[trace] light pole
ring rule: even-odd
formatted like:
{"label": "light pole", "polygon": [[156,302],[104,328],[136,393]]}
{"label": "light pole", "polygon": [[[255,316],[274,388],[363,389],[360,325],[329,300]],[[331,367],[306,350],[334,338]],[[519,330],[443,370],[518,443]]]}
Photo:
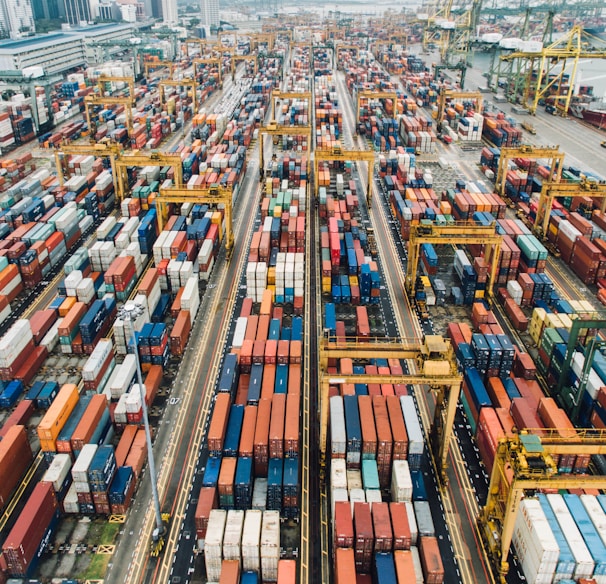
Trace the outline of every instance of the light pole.
{"label": "light pole", "polygon": [[163,535],[165,531],[165,526],[162,517],[156,479],[156,473],[147,408],[145,391],[143,383],[137,343],[134,325],[135,321],[143,312],[143,308],[132,302],[127,302],[122,309],[122,317],[125,322],[130,322],[132,327],[132,341],[135,357],[137,378],[142,404],[142,409],[146,439],[150,478],[156,519],[156,527],[153,532],[152,537],[153,541],[158,541]]}

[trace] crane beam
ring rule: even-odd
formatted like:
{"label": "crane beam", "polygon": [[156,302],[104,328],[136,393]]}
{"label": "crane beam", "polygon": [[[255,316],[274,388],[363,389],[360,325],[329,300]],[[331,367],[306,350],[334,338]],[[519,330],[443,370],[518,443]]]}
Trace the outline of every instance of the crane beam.
{"label": "crane beam", "polygon": [[495,190],[500,196],[504,196],[505,190],[506,176],[510,161],[516,158],[547,159],[553,174],[555,168],[555,172],[552,181],[559,184],[563,168],[565,154],[559,150],[559,146],[550,147],[548,146],[536,146],[524,145],[519,147],[503,147],[500,151],[499,165],[495,182]]}
{"label": "crane beam", "polygon": [[367,175],[367,186],[366,193],[368,206],[370,207],[371,201],[371,186],[373,171],[373,167],[375,160],[375,156],[373,152],[369,151],[343,150],[339,148],[334,148],[330,150],[316,150],[314,154],[314,190],[317,194],[318,184],[319,161],[339,161],[343,162],[354,161],[363,161],[367,162],[369,166]]}
{"label": "crane beam", "polygon": [[583,180],[579,183],[567,183],[545,182],[543,183],[538,205],[535,223],[535,230],[543,237],[547,236],[550,218],[553,202],[556,197],[588,197],[601,198],[600,209],[603,214],[606,210],[606,184]]}
{"label": "crane beam", "polygon": [[62,187],[64,183],[64,167],[62,163],[62,157],[72,155],[91,155],[97,157],[108,157],[111,165],[112,177],[115,177],[115,161],[117,156],[121,153],[122,149],[118,144],[112,143],[103,143],[93,142],[89,144],[63,144],[55,152],[55,161],[59,183]]}
{"label": "crane beam", "polygon": [[[410,341],[372,342],[368,338],[361,342],[333,342],[326,336],[319,341],[320,392],[320,447],[322,468],[325,468],[326,458],[329,412],[329,400],[330,386],[348,383],[398,383],[418,385],[428,385],[437,390],[435,414],[430,437],[439,478],[443,484],[447,484],[448,453],[462,381],[462,376],[458,371],[451,344],[439,336],[426,336],[422,342],[417,342],[415,347]],[[414,361],[411,374],[385,376],[334,375],[328,374],[328,365],[331,360],[342,358],[351,358],[367,360],[376,358],[377,354],[410,361]]]}
{"label": "crane beam", "polygon": [[412,225],[410,230],[409,245],[409,254],[405,284],[409,294],[413,296],[415,286],[418,264],[420,257],[420,248],[423,243],[440,244],[483,244],[487,246],[485,253],[485,262],[490,265],[490,271],[487,288],[490,295],[492,292],[492,286],[496,280],[502,236],[496,233],[496,222],[490,226],[481,226],[472,222],[465,222],[452,225]]}
{"label": "crane beam", "polygon": [[233,189],[230,187],[224,187],[217,184],[214,184],[207,187],[196,187],[190,188],[176,187],[160,188],[159,193],[155,200],[158,207],[157,217],[160,231],[163,229],[165,220],[167,215],[167,204],[172,202],[177,203],[223,204],[225,209],[226,239],[225,243],[227,256],[228,260],[232,255],[234,241],[232,216],[233,210]]}
{"label": "crane beam", "polygon": [[144,153],[136,149],[135,151],[122,153],[115,161],[116,178],[114,179],[117,199],[121,201],[124,197],[128,186],[128,181],[127,168],[132,167],[157,166],[172,166],[174,173],[174,182],[177,187],[181,187],[183,180],[181,156],[177,154],[157,153],[156,152]]}

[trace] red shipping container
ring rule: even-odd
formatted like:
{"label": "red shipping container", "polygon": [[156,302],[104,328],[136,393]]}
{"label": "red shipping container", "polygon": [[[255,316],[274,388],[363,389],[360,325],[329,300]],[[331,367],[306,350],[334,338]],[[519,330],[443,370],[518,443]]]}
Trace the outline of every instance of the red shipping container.
{"label": "red shipping container", "polygon": [[354,542],[354,534],[352,510],[350,502],[346,501],[335,502],[334,519],[334,548],[353,548]]}
{"label": "red shipping container", "polygon": [[8,566],[8,573],[15,576],[26,576],[30,564],[37,553],[44,536],[58,510],[57,503],[52,483],[40,482],[36,486],[4,542],[2,550]]}
{"label": "red shipping container", "polygon": [[405,503],[391,502],[389,504],[393,534],[393,550],[409,550],[411,545],[411,532]]}
{"label": "red shipping container", "polygon": [[0,510],[8,503],[12,493],[19,483],[33,460],[33,454],[27,436],[27,432],[25,426],[21,425],[15,425],[7,430],[4,437],[0,443],[0,475],[2,479],[0,482]]}
{"label": "red shipping container", "polygon": [[390,516],[390,511],[388,503],[380,503],[376,502],[372,504],[372,514],[375,543],[374,550],[376,552],[391,552],[393,548],[393,534]]}
{"label": "red shipping container", "polygon": [[201,487],[195,512],[195,524],[198,539],[204,539],[206,534],[210,512],[213,509],[218,508],[218,495],[216,487]]}
{"label": "red shipping container", "polygon": [[523,398],[514,398],[511,403],[510,413],[518,431],[525,429],[538,429],[544,427],[535,409]]}
{"label": "red shipping container", "polygon": [[27,356],[25,361],[14,374],[14,378],[23,382],[24,387],[30,383],[30,382],[39,371],[48,355],[48,347],[40,346],[34,348]]}
{"label": "red shipping container", "polygon": [[438,544],[437,538],[433,537],[420,537],[420,542],[419,551],[424,578],[426,584],[442,584],[444,580],[444,570]]}
{"label": "red shipping container", "polygon": [[370,572],[372,557],[374,546],[374,537],[370,503],[354,502],[354,521],[355,537],[354,552],[356,568],[356,572]]}

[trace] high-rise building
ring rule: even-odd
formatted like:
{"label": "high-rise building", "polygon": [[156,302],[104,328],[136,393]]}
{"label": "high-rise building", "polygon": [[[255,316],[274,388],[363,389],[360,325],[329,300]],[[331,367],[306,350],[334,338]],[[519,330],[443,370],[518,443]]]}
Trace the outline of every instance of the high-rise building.
{"label": "high-rise building", "polygon": [[59,19],[63,17],[65,8],[63,0],[32,0],[33,15],[35,20],[40,19]]}
{"label": "high-rise building", "polygon": [[220,24],[219,11],[219,0],[201,0],[201,24],[207,26],[217,26]]}
{"label": "high-rise building", "polygon": [[[78,26],[81,23],[93,21],[98,15],[97,13],[93,12],[92,1],[88,0],[65,0],[65,9],[66,19],[69,24]],[[95,0],[95,9],[99,3]]]}
{"label": "high-rise building", "polygon": [[0,28],[3,34],[14,38],[18,38],[28,32],[35,33],[35,28],[31,0],[0,0]]}
{"label": "high-rise building", "polygon": [[168,25],[178,23],[177,2],[176,0],[161,0],[163,22]]}

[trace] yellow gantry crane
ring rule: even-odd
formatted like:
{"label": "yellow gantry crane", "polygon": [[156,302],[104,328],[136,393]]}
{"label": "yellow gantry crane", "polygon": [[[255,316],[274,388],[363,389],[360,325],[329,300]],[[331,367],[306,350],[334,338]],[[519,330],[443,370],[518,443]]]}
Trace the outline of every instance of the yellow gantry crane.
{"label": "yellow gantry crane", "polygon": [[222,88],[222,58],[218,57],[216,58],[196,58],[192,60],[193,71],[194,79],[197,79],[198,75],[198,65],[217,65],[218,72],[219,88]]}
{"label": "yellow gantry crane", "polygon": [[122,148],[119,144],[108,142],[93,142],[88,144],[63,144],[55,152],[55,161],[59,183],[62,187],[64,183],[64,168],[65,156],[75,155],[86,156],[91,155],[97,157],[107,157],[110,161],[112,176],[115,176],[115,163],[116,157],[120,155]]}
{"label": "yellow gantry crane", "polygon": [[184,40],[182,45],[184,48],[186,56],[189,57],[189,47],[191,44],[198,45],[200,54],[203,54],[204,47],[209,46],[214,46],[216,43],[216,39],[206,39],[188,38]]}
{"label": "yellow gantry crane", "polygon": [[589,197],[601,199],[600,209],[603,214],[606,210],[606,184],[602,182],[589,181],[585,178],[579,183],[567,183],[545,182],[543,183],[538,205],[535,223],[535,230],[540,236],[547,237],[551,211],[554,199],[557,197]]}
{"label": "yellow gantry crane", "polygon": [[518,147],[504,147],[500,149],[499,165],[495,182],[495,190],[500,196],[504,196],[505,190],[506,176],[510,161],[516,158],[528,158],[536,160],[542,159],[546,159],[553,175],[552,180],[559,183],[560,181],[563,168],[565,153],[559,150],[559,146],[537,146],[523,145]]}
{"label": "yellow gantry crane", "polygon": [[490,265],[490,272],[487,287],[488,293],[492,294],[492,286],[496,280],[502,236],[496,233],[496,220],[493,226],[482,226],[472,222],[457,223],[453,225],[411,225],[409,240],[409,254],[405,284],[407,292],[412,296],[414,295],[420,248],[423,243],[440,244],[484,244],[486,248],[484,254],[486,263]]}
{"label": "yellow gantry crane", "polygon": [[338,63],[340,52],[345,51],[349,51],[353,52],[356,57],[358,55],[361,48],[359,46],[351,44],[346,44],[338,43],[335,47],[336,58]]}
{"label": "yellow gantry crane", "polygon": [[[577,25],[564,37],[537,52],[528,52],[518,51],[500,57],[501,61],[522,61],[519,70],[524,74],[523,96],[516,96],[534,115],[540,102],[549,97],[555,100],[556,111],[563,116],[567,116],[574,92],[576,75],[580,59],[606,59],[606,52],[603,41],[601,49],[590,49],[588,41],[597,39],[583,32],[583,26]],[[572,61],[572,69],[569,74],[565,72],[571,68],[567,61]]]}
{"label": "yellow gantry crane", "polygon": [[[130,77],[120,77],[100,75],[96,82],[99,93],[85,96],[84,100],[86,117],[91,136],[96,133],[96,122],[91,120],[90,111],[90,107],[97,105],[124,105],[126,116],[126,126],[129,137],[131,136],[133,126],[132,109],[136,103],[134,87],[134,78]],[[107,84],[112,82],[123,83],[127,84],[129,89],[129,95],[118,97],[105,95],[107,91]]]}
{"label": "yellow gantry crane", "polygon": [[270,97],[271,117],[272,122],[275,121],[275,116],[276,110],[275,106],[277,100],[288,100],[292,99],[303,100],[307,100],[308,108],[311,109],[312,105],[312,96],[311,92],[282,92],[277,90],[273,90]]}
{"label": "yellow gantry crane", "polygon": [[138,150],[128,152],[123,152],[115,161],[115,168],[116,172],[114,182],[117,197],[120,202],[123,199],[129,187],[127,168],[132,167],[159,166],[162,167],[168,166],[173,168],[174,174],[174,183],[176,187],[182,187],[183,182],[182,163],[180,154],[172,154],[153,152],[142,152]]}
{"label": "yellow gantry crane", "polygon": [[264,44],[267,46],[267,51],[271,52],[273,49],[275,41],[275,33],[265,33],[250,33],[247,35],[250,39],[251,49],[252,50],[256,48],[258,52],[259,45]]}
{"label": "yellow gantry crane", "polygon": [[252,61],[254,64],[254,75],[258,74],[257,73],[258,67],[258,60],[256,55],[233,55],[231,58],[231,68],[232,80],[234,80],[237,66],[237,62],[241,61],[248,62]]}
{"label": "yellow gantry crane", "polygon": [[[339,338],[322,338],[319,343],[320,389],[320,447],[322,468],[326,467],[326,458],[329,412],[329,388],[336,385],[362,383],[381,383],[427,385],[437,390],[437,397],[434,420],[431,435],[431,442],[439,478],[442,484],[447,484],[448,452],[461,387],[462,375],[458,372],[451,343],[441,336],[427,335],[422,342],[417,339],[402,339],[398,341],[377,339]],[[328,373],[328,365],[331,359],[347,358],[362,360],[375,359],[379,357],[411,360],[415,362],[417,372],[403,375],[332,375]]]}
{"label": "yellow gantry crane", "polygon": [[230,259],[233,249],[233,245],[234,241],[232,219],[233,201],[233,189],[216,184],[206,187],[198,187],[188,188],[178,187],[160,188],[159,193],[155,200],[158,212],[157,214],[159,229],[162,230],[167,217],[167,204],[172,202],[182,204],[186,203],[199,204],[210,204],[212,205],[223,204],[225,208],[226,238],[225,243],[227,255],[227,259]]}
{"label": "yellow gantry crane", "polygon": [[149,75],[150,71],[158,69],[168,68],[169,72],[169,78],[172,78],[174,71],[175,63],[171,61],[162,60],[164,61],[145,61],[144,66],[144,72],[146,79]]}
{"label": "yellow gantry crane", "polygon": [[287,126],[279,125],[275,122],[271,122],[259,130],[260,138],[259,142],[260,156],[259,166],[260,174],[260,178],[263,179],[264,175],[264,135],[280,136],[284,135],[293,136],[308,136],[308,150],[311,144],[312,129],[310,125],[302,126]]}
{"label": "yellow gantry crane", "polygon": [[171,80],[163,80],[158,83],[161,104],[164,105],[166,102],[166,98],[165,87],[191,87],[193,110],[194,116],[198,110],[197,91],[196,93],[197,83],[195,79],[189,79],[175,80],[169,79]]}
{"label": "yellow gantry crane", "polygon": [[443,118],[447,102],[450,102],[454,100],[476,100],[477,105],[475,109],[479,112],[482,112],[483,96],[480,92],[465,92],[450,90],[441,90],[439,97],[437,115],[436,119],[438,124],[440,124]]}
{"label": "yellow gantry crane", "polygon": [[527,491],[533,493],[541,489],[602,489],[606,488],[606,476],[593,476],[581,474],[559,474],[553,456],[562,454],[579,455],[606,454],[606,434],[604,430],[539,429],[541,436],[530,433],[532,430],[510,438],[502,438],[499,442],[492,471],[486,504],[481,510],[478,520],[479,531],[489,558],[496,570],[500,584],[505,584],[509,569],[508,556],[511,545],[515,521],[521,500]]}
{"label": "yellow gantry crane", "polygon": [[317,193],[318,189],[318,173],[320,161],[339,161],[343,162],[354,161],[364,161],[368,163],[367,182],[366,194],[368,207],[370,208],[372,196],[371,187],[373,173],[375,160],[375,154],[371,151],[343,150],[339,147],[335,147],[329,150],[316,149],[314,153],[314,192]]}
{"label": "yellow gantry crane", "polygon": [[357,91],[356,106],[356,123],[358,123],[360,118],[360,105],[361,99],[368,99],[368,101],[382,99],[392,99],[393,103],[393,116],[396,117],[399,111],[397,95],[396,91],[363,91]]}

